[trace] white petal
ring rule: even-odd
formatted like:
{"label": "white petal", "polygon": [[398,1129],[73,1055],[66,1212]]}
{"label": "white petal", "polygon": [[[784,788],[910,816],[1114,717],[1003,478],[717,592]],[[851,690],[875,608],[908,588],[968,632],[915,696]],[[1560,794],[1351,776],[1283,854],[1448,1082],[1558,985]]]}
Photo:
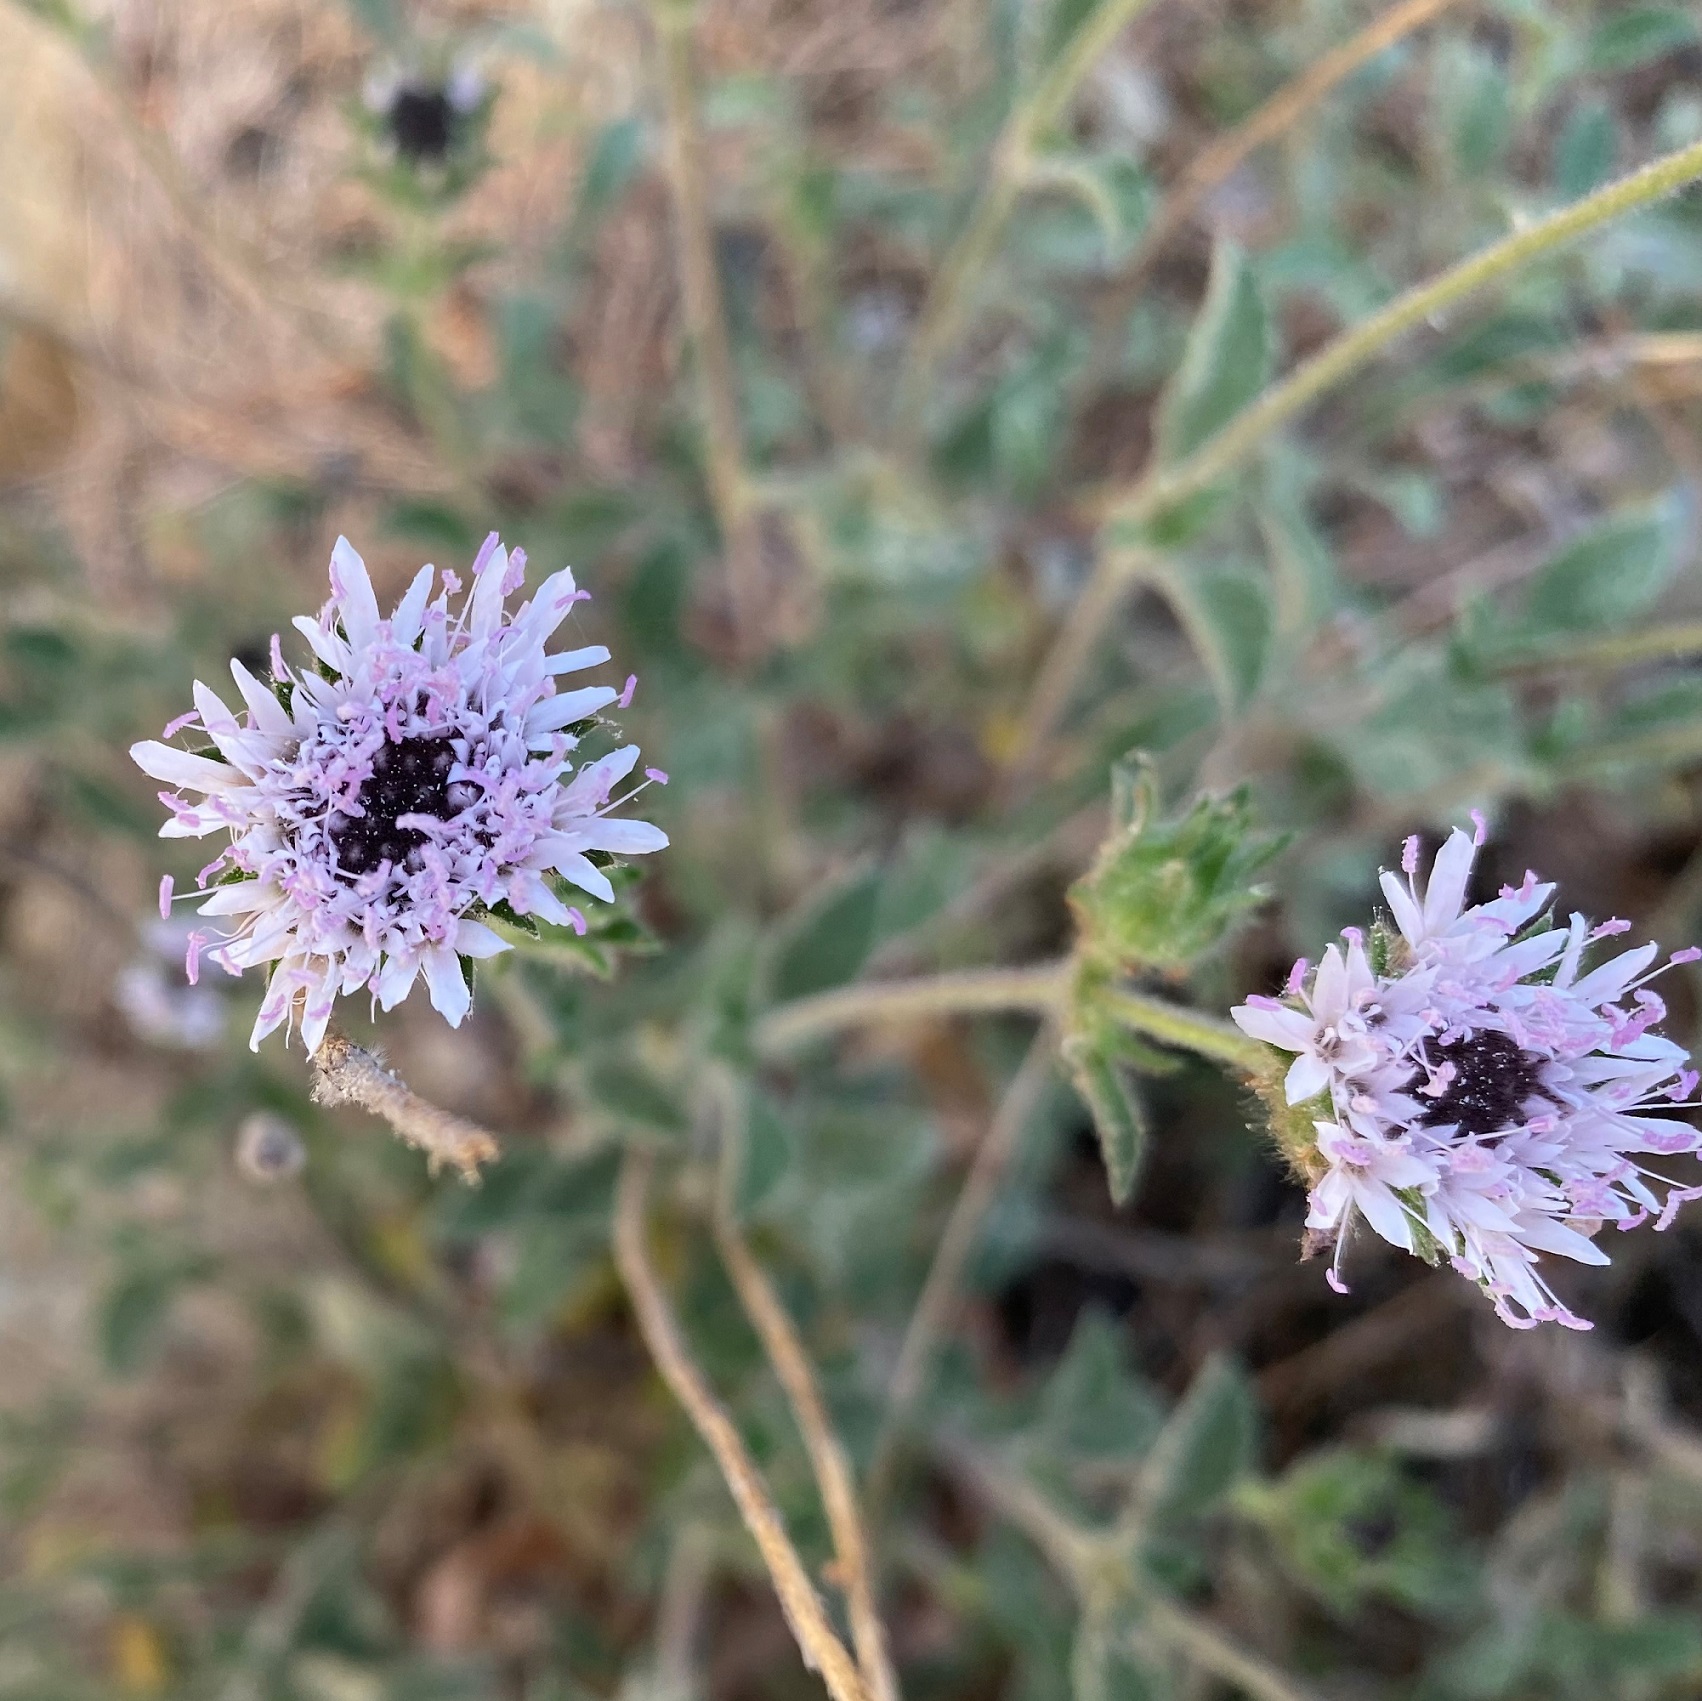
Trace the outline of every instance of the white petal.
{"label": "white petal", "polygon": [[1338,947],[1333,943],[1325,948],[1318,967],[1310,1000],[1314,1014],[1320,1021],[1331,1022],[1340,1017],[1346,1010],[1348,983],[1346,968]]}
{"label": "white petal", "polygon": [[347,675],[351,666],[351,653],[348,645],[341,639],[307,616],[296,616],[292,622],[294,628],[305,637],[317,657],[340,675]]}
{"label": "white petal", "polygon": [[558,820],[565,814],[580,813],[599,808],[615,785],[629,774],[638,761],[640,751],[637,745],[626,745],[612,751],[580,770],[566,788],[557,812]]}
{"label": "white petal", "polygon": [[565,727],[598,711],[616,698],[619,693],[611,687],[597,686],[555,695],[543,700],[529,711],[524,721],[524,731],[529,738]]}
{"label": "white petal", "polygon": [[1435,858],[1427,885],[1423,913],[1423,926],[1430,936],[1443,934],[1459,917],[1476,852],[1472,837],[1456,827]]}
{"label": "white petal", "polygon": [[476,959],[488,959],[512,949],[512,945],[503,939],[487,926],[475,920],[464,918],[458,922],[454,949],[461,955]]}
{"label": "white petal", "polygon": [[198,914],[205,916],[215,916],[245,914],[264,909],[280,901],[283,896],[278,887],[267,882],[249,879],[217,888],[198,908]]}
{"label": "white petal", "polygon": [[575,852],[565,852],[555,858],[551,866],[573,884],[607,902],[613,902],[615,894],[605,874],[583,856]]}
{"label": "white petal", "polygon": [[211,794],[228,792],[246,784],[244,776],[229,764],[186,752],[158,741],[148,740],[132,745],[129,753],[133,761],[148,775],[173,786],[187,787]]}
{"label": "white petal", "polygon": [[492,548],[488,539],[487,545],[480,553],[480,558],[485,564],[477,575],[470,601],[469,630],[476,634],[486,635],[495,631],[500,625],[504,602],[502,587],[509,568],[509,555],[498,543]]}
{"label": "white petal", "polygon": [[1425,938],[1423,917],[1399,877],[1386,870],[1380,877],[1380,884],[1400,932],[1410,944],[1417,945]]}
{"label": "white petal", "polygon": [[1375,1232],[1390,1243],[1410,1252],[1412,1247],[1411,1222],[1401,1204],[1387,1188],[1377,1183],[1357,1185],[1352,1188],[1353,1201]]}
{"label": "white petal", "polygon": [[1653,961],[1658,952],[1658,946],[1652,942],[1620,954],[1587,974],[1571,989],[1574,997],[1592,1007],[1616,1000],[1631,982]]}
{"label": "white petal", "polygon": [[1307,1051],[1298,1056],[1285,1077],[1285,1091],[1288,1104],[1299,1104],[1315,1097],[1330,1085],[1331,1073],[1329,1067],[1315,1052]]}
{"label": "white petal", "polygon": [[352,647],[357,650],[365,648],[375,637],[380,616],[375,594],[364,562],[345,537],[339,536],[334,544],[330,565],[330,583],[341,614],[343,629]]}
{"label": "white petal", "polygon": [[1317,1022],[1308,1014],[1283,1006],[1274,1008],[1254,1005],[1240,1005],[1231,1010],[1232,1020],[1249,1036],[1288,1051],[1300,1051],[1309,1046],[1317,1032]]}
{"label": "white petal", "polygon": [[571,569],[563,569],[545,579],[530,603],[517,619],[515,625],[523,630],[529,640],[542,646],[556,630],[579,598]]}
{"label": "white petal", "polygon": [[606,646],[594,645],[549,656],[545,662],[545,672],[552,675],[559,675],[607,663],[611,658],[611,653]]}
{"label": "white petal", "polygon": [[651,823],[630,819],[604,818],[591,821],[572,835],[586,848],[598,849],[619,854],[645,854],[666,848],[670,842],[666,834]]}
{"label": "white petal", "polygon": [[397,642],[410,646],[419,638],[423,629],[423,618],[435,572],[434,567],[428,564],[419,570],[391,617],[391,632]]}
{"label": "white petal", "polygon": [[389,1011],[404,999],[412,989],[420,969],[420,959],[417,951],[391,952],[380,971],[373,989],[382,1010]]}
{"label": "white petal", "polygon": [[452,947],[445,945],[436,947],[424,953],[422,964],[430,992],[431,1003],[453,1027],[458,1027],[470,1008],[471,996],[459,959]]}
{"label": "white petal", "polygon": [[1611,1260],[1592,1240],[1563,1225],[1544,1218],[1520,1220],[1515,1231],[1519,1239],[1531,1247],[1556,1254],[1584,1264],[1602,1266],[1610,1264]]}
{"label": "white petal", "polygon": [[274,693],[237,659],[230,662],[231,672],[247,706],[254,728],[270,737],[289,738],[295,733],[293,723]]}

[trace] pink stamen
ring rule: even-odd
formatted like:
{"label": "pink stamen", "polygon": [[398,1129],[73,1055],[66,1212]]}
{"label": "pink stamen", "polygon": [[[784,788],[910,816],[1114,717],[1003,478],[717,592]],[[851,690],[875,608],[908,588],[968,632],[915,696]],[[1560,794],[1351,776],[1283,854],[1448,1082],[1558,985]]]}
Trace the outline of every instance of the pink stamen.
{"label": "pink stamen", "polygon": [[173,896],[174,880],[168,873],[160,882],[158,894],[158,908],[162,919],[169,919]]}
{"label": "pink stamen", "polygon": [[1404,842],[1402,857],[1402,869],[1409,877],[1415,875],[1417,870],[1421,843],[1419,835],[1414,834]]}
{"label": "pink stamen", "polygon": [[1473,841],[1474,847],[1482,848],[1487,839],[1487,824],[1482,811],[1474,808],[1469,813],[1474,826],[1474,836]]}
{"label": "pink stamen", "polygon": [[472,573],[475,580],[482,576],[500,547],[500,534],[493,530],[485,539],[476,555],[472,568]]}
{"label": "pink stamen", "polygon": [[622,709],[629,707],[633,699],[637,683],[637,675],[633,674],[628,676],[622,691],[616,701],[616,706]]}

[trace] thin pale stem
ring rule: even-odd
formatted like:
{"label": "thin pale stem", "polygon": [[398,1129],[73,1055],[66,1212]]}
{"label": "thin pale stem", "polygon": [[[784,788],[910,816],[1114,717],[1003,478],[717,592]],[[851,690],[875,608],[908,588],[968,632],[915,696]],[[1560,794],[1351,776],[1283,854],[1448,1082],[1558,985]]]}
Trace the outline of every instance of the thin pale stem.
{"label": "thin pale stem", "polygon": [[614,1223],[614,1254],[644,1339],[658,1370],[712,1454],[769,1573],[784,1614],[808,1668],[820,1673],[834,1701],[872,1701],[855,1661],[835,1633],[763,1479],[730,1415],[717,1399],[686,1346],[650,1260],[647,1243],[646,1203],[654,1159],[635,1147],[626,1155],[617,1189]]}
{"label": "thin pale stem", "polygon": [[964,1272],[1026,1128],[1032,1118],[1050,1078],[1057,1038],[1049,1022],[1040,1029],[1004,1094],[982,1140],[946,1224],[910,1320],[889,1384],[886,1417],[870,1471],[870,1504],[884,1503],[900,1434],[924,1382],[928,1366],[960,1294]]}
{"label": "thin pale stem", "polygon": [[1542,649],[1528,655],[1511,657],[1502,670],[1509,672],[1570,672],[1582,670],[1610,670],[1642,663],[1685,659],[1702,653],[1702,622],[1687,622],[1655,627],[1636,632],[1606,635]]}
{"label": "thin pale stem", "polygon": [[714,1572],[714,1534],[706,1524],[688,1521],[675,1535],[664,1577],[656,1627],[656,1684],[664,1701],[689,1701],[698,1693],[696,1651],[706,1594]]}
{"label": "thin pale stem", "polygon": [[477,1180],[480,1165],[501,1155],[499,1142],[489,1131],[422,1098],[374,1055],[334,1028],[327,1033],[313,1059],[316,1075],[312,1098],[321,1105],[356,1104],[386,1121],[402,1140],[426,1153],[433,1172],[445,1163],[457,1169],[468,1182]]}
{"label": "thin pale stem", "polygon": [[961,1450],[947,1456],[987,1504],[1026,1533],[1070,1584],[1084,1612],[1110,1614],[1119,1602],[1126,1603],[1131,1630],[1167,1644],[1199,1669],[1234,1686],[1253,1701],[1315,1701],[1311,1695],[1274,1666],[1237,1643],[1207,1620],[1171,1599],[1137,1572],[1124,1546],[1077,1525],[1022,1476],[1006,1470],[977,1453]]}
{"label": "thin pale stem", "polygon": [[1183,1049],[1247,1073],[1259,1073],[1269,1064],[1269,1050],[1227,1022],[1144,995],[1112,989],[1100,995],[1105,1013],[1146,1037],[1165,1045]]}
{"label": "thin pale stem", "polygon": [[769,1012],[756,1024],[755,1045],[762,1054],[777,1055],[809,1041],[850,1027],[908,1022],[963,1015],[1018,1011],[1048,1012],[1057,1006],[1066,989],[1070,968],[1067,960],[1027,968],[960,971],[897,981],[862,983],[792,1001]]}
{"label": "thin pale stem", "polygon": [[1046,1556],[1061,1576],[1083,1597],[1099,1592],[1105,1564],[1102,1540],[1074,1522],[1024,1476],[1003,1468],[976,1449],[948,1445],[940,1450],[945,1460],[983,1503],[1023,1531]]}
{"label": "thin pale stem", "polygon": [[1155,559],[1146,551],[1126,550],[1123,571],[1115,574],[1097,570],[1092,573],[1042,665],[1021,720],[1018,743],[1012,755],[1006,790],[1011,797],[1018,797],[1034,774],[1050,732],[1063,718],[1079,683],[1122,599]]}
{"label": "thin pale stem", "polygon": [[[1127,492],[1102,499],[1097,516],[1104,525],[1132,531],[1176,505],[1209,489],[1251,456],[1270,435],[1361,368],[1404,332],[1431,320],[1471,294],[1621,216],[1660,200],[1702,176],[1702,141],[1676,151],[1493,244],[1435,278],[1412,289],[1337,338],[1272,386],[1194,452],[1172,465],[1152,467]],[[1146,553],[1102,541],[1093,573],[1041,671],[1025,721],[1028,751],[1036,747],[1051,729],[1035,715],[1035,707],[1050,706],[1054,718],[1068,705],[1080,672],[1096,646],[1120,594]]]}
{"label": "thin pale stem", "polygon": [[794,1324],[738,1226],[723,1187],[714,1222],[717,1245],[737,1295],[783,1389],[804,1442],[829,1525],[859,1666],[873,1701],[898,1701],[899,1691],[875,1597],[869,1549],[850,1462],[833,1425],[812,1366]]}
{"label": "thin pale stem", "polygon": [[699,118],[693,60],[693,8],[658,0],[651,8],[658,40],[667,128],[668,171],[675,215],[677,266],[683,310],[694,357],[704,432],[703,450],[710,494],[726,557],[730,601],[741,650],[756,645],[762,616],[760,535],[750,495],[736,374],[714,245],[713,224],[704,166],[706,147]]}
{"label": "thin pale stem", "polygon": [[1154,1592],[1143,1598],[1139,1628],[1157,1640],[1169,1644],[1194,1666],[1239,1690],[1252,1701],[1316,1701],[1311,1691],[1303,1688],[1277,1668],[1230,1638],[1204,1617]]}
{"label": "thin pale stem", "polygon": [[1302,118],[1359,69],[1416,30],[1457,4],[1462,0],[1403,0],[1283,85],[1253,113],[1198,154],[1156,212],[1100,318],[1121,321],[1169,241],[1190,222],[1202,206],[1257,150],[1287,134]]}
{"label": "thin pale stem", "polygon": [[930,285],[908,354],[897,405],[896,434],[901,443],[914,441],[934,377],[969,316],[974,293],[1031,171],[1035,144],[1060,120],[1095,63],[1150,0],[1104,0],[1093,16],[1077,31],[1033,89],[1015,103],[993,148],[988,176],[964,226]]}

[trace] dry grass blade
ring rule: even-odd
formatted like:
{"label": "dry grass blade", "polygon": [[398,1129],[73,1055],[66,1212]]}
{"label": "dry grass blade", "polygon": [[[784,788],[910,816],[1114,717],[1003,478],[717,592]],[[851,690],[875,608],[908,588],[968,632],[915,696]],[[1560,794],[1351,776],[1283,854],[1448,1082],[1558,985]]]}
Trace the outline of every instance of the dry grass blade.
{"label": "dry grass blade", "polygon": [[618,1185],[614,1221],[615,1257],[642,1335],[660,1374],[711,1452],[772,1579],[780,1605],[808,1667],[820,1673],[835,1701],[873,1701],[854,1660],[834,1631],[764,1481],[730,1415],[715,1396],[687,1348],[650,1261],[646,1238],[646,1207],[653,1158],[634,1148],[626,1157]]}
{"label": "dry grass blade", "polygon": [[784,1390],[805,1444],[831,1531],[858,1660],[873,1701],[898,1701],[899,1691],[875,1597],[871,1559],[850,1463],[828,1413],[815,1374],[793,1323],[724,1203],[714,1219],[717,1243],[734,1288]]}

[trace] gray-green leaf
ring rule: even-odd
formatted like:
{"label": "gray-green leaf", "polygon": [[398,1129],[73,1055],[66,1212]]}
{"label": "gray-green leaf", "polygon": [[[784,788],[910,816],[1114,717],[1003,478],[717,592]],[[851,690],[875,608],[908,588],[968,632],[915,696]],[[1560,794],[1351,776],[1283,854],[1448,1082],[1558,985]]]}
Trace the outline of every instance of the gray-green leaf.
{"label": "gray-green leaf", "polygon": [[1167,461],[1182,457],[1211,437],[1256,396],[1268,380],[1273,354],[1271,326],[1255,275],[1241,247],[1225,239],[1215,250],[1207,295],[1191,329],[1181,361],[1163,395],[1158,410],[1157,443],[1160,458]]}

